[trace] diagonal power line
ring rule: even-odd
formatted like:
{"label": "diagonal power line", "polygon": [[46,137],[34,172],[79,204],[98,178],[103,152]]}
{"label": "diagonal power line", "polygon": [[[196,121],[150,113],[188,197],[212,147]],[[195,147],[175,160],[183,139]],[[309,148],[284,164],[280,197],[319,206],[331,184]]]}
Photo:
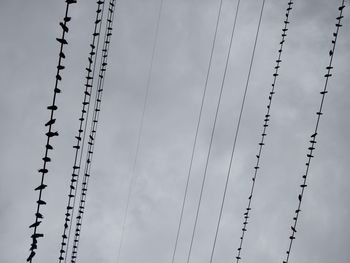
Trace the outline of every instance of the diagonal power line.
{"label": "diagonal power line", "polygon": [[256,183],[256,180],[260,166],[260,161],[261,159],[263,146],[265,145],[265,141],[268,124],[270,120],[271,114],[271,108],[273,96],[275,94],[275,90],[278,74],[279,76],[280,63],[282,62],[281,57],[288,29],[290,11],[292,10],[293,1],[289,0],[285,15],[284,26],[282,30],[282,35],[281,33],[282,38],[278,52],[278,57],[276,61],[275,71],[273,74],[273,80],[272,87],[269,93],[268,100],[267,111],[264,116],[264,120],[263,129],[261,136],[261,140],[259,143],[258,152],[256,156],[257,160],[254,169],[254,174],[252,178],[252,183],[251,188],[248,199],[248,204],[246,210],[244,214],[244,219],[242,231],[241,233],[239,246],[237,250],[236,261],[238,263],[241,259],[241,255],[245,234],[247,230],[247,226],[253,198],[253,195]]}
{"label": "diagonal power line", "polygon": [[[246,82],[240,110],[239,117],[238,119],[234,137],[228,171],[227,172],[224,190],[221,203],[219,215],[217,223],[215,235],[211,253],[210,263],[212,263],[216,246],[218,235],[219,229],[221,222],[224,206],[226,198],[227,190],[230,177],[233,160],[240,128],[242,118],[244,110],[247,94],[249,87],[250,79],[254,61],[255,57],[256,49],[259,37],[259,35],[265,4],[265,0],[263,0],[262,3],[258,24],[255,37],[251,58]],[[225,76],[223,79],[223,86],[225,81]],[[239,0],[238,3],[239,6]]]}
{"label": "diagonal power line", "polygon": [[85,211],[86,199],[88,189],[88,185],[89,179],[91,175],[91,167],[94,150],[99,119],[101,109],[103,90],[104,92],[104,84],[105,76],[107,68],[109,51],[110,47],[114,18],[115,14],[116,0],[110,0],[109,2],[106,26],[105,27],[104,40],[102,50],[101,60],[99,69],[98,78],[95,94],[95,99],[94,103],[93,114],[91,122],[91,126],[89,134],[88,146],[84,169],[80,198],[80,199],[76,221],[74,237],[72,248],[71,257],[71,263],[75,263],[77,261],[77,257],[82,228],[83,216]]}
{"label": "diagonal power line", "polygon": [[81,160],[82,160],[82,155],[85,144],[86,130],[89,117],[91,96],[95,73],[96,63],[100,37],[103,16],[105,3],[104,1],[98,1],[97,6],[96,15],[94,23],[94,28],[92,36],[92,41],[90,45],[91,50],[88,59],[88,65],[86,69],[87,73],[85,87],[83,98],[81,115],[79,119],[79,125],[78,134],[76,137],[77,143],[72,147],[75,149],[75,153],[72,176],[71,177],[69,189],[68,199],[65,216],[63,233],[62,234],[62,239],[60,249],[59,263],[63,261],[66,262],[67,258],[72,224],[73,220],[72,219],[74,213],[77,187],[79,181]]}
{"label": "diagonal power line", "polygon": [[39,192],[35,216],[35,222],[28,227],[33,228],[33,233],[31,236],[32,242],[30,248],[30,253],[26,261],[31,263],[36,253],[38,242],[38,238],[44,237],[43,233],[37,233],[38,227],[42,223],[43,216],[41,213],[41,206],[46,205],[46,202],[42,199],[43,191],[47,186],[44,182],[45,176],[48,172],[47,166],[51,159],[48,155],[49,155],[49,150],[53,150],[53,146],[51,144],[51,138],[58,136],[58,132],[52,131],[53,124],[55,124],[56,120],[54,117],[54,113],[58,108],[56,104],[56,100],[57,96],[61,91],[58,87],[59,83],[62,79],[60,72],[66,67],[62,65],[63,61],[66,57],[63,52],[64,46],[68,44],[67,40],[65,38],[66,34],[69,32],[68,23],[71,19],[69,16],[69,9],[71,5],[76,3],[76,0],[66,0],[66,7],[63,22],[59,22],[62,29],[62,33],[61,38],[56,39],[60,45],[59,57],[58,62],[56,75],[55,79],[53,99],[52,100],[52,104],[46,108],[50,111],[50,119],[45,125],[48,129],[46,136],[47,138],[45,148],[45,153],[43,159],[43,165],[39,172],[41,175],[40,185],[34,189]]}
{"label": "diagonal power line", "polygon": [[221,15],[222,7],[223,0],[220,0],[219,8],[216,23],[210,54],[210,55],[206,77],[202,96],[200,109],[197,123],[196,128],[192,149],[190,161],[185,188],[184,195],[182,203],[180,215],[174,247],[172,257],[172,263],[174,263],[178,244],[179,237],[181,229],[184,211],[185,206],[186,204],[188,191],[189,183],[191,177],[192,169],[197,142],[200,124],[201,123],[203,108],[207,90],[208,82],[212,64],[213,55],[216,43],[218,28]]}
{"label": "diagonal power line", "polygon": [[321,96],[321,100],[320,104],[319,109],[316,113],[317,117],[315,126],[313,134],[310,137],[310,145],[308,148],[307,160],[306,165],[306,170],[302,177],[302,183],[300,186],[300,192],[298,196],[298,205],[293,218],[293,223],[291,227],[291,234],[289,238],[290,239],[288,249],[286,252],[286,258],[282,263],[288,263],[293,243],[297,230],[297,225],[299,217],[301,211],[301,207],[302,201],[307,184],[307,177],[309,173],[310,168],[311,160],[314,157],[313,152],[316,146],[316,138],[318,134],[318,130],[321,117],[323,114],[322,110],[324,104],[325,96],[328,92],[327,89],[330,77],[332,76],[331,71],[333,68],[332,64],[333,60],[340,27],[342,27],[341,21],[343,17],[343,12],[345,0],[342,0],[339,9],[339,16],[336,18],[337,22],[335,25],[336,29],[332,36],[333,38],[331,42],[332,46],[329,52],[329,57],[330,57],[328,66],[326,67],[325,82],[323,90],[320,92]]}
{"label": "diagonal power line", "polygon": [[[195,235],[198,221],[202,198],[204,190],[209,162],[210,158],[214,135],[215,133],[219,110],[220,108],[222,96],[224,88],[224,81],[221,84],[219,96],[218,98],[216,110],[213,124],[211,134],[209,146],[207,154],[205,168],[204,173],[202,179],[200,194],[199,199],[197,204],[196,213],[194,224],[192,231],[191,239],[190,243],[189,250],[187,257],[187,263],[191,262],[190,261],[192,250]],[[223,79],[225,79],[227,72],[232,45],[238,16],[240,4],[240,0],[238,0],[234,17],[234,20],[232,28],[228,52],[226,59],[225,67],[224,72]]]}
{"label": "diagonal power line", "polygon": [[160,4],[156,24],[155,35],[154,35],[152,51],[150,63],[148,71],[147,81],[146,84],[146,88],[143,105],[140,124],[139,127],[137,141],[136,149],[133,164],[131,174],[131,178],[128,190],[127,197],[126,206],[124,211],[121,235],[117,254],[117,258],[116,262],[119,263],[122,249],[124,240],[126,224],[129,211],[130,202],[132,190],[136,181],[137,177],[135,174],[140,150],[144,125],[145,116],[148,103],[149,94],[151,81],[152,77],[154,63],[157,46],[158,42],[159,30],[164,0],[160,0]]}

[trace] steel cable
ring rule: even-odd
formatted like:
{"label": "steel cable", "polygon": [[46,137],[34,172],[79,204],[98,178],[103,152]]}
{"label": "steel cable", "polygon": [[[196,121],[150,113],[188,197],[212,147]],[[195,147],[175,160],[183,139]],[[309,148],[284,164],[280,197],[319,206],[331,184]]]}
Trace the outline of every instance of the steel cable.
{"label": "steel cable", "polygon": [[329,56],[330,58],[328,66],[326,68],[327,73],[324,75],[325,79],[324,89],[320,92],[321,96],[321,100],[320,104],[319,109],[316,113],[317,117],[315,128],[313,134],[309,137],[311,138],[310,142],[310,146],[308,148],[308,154],[306,155],[307,159],[306,166],[306,170],[302,177],[302,183],[300,186],[301,191],[298,197],[298,205],[295,211],[295,215],[293,218],[294,222],[291,227],[291,234],[289,238],[290,239],[288,249],[286,252],[286,258],[282,263],[288,263],[293,242],[295,240],[295,236],[297,231],[297,224],[301,210],[302,199],[303,199],[305,189],[307,186],[307,175],[308,177],[311,161],[311,159],[314,157],[313,152],[315,150],[316,138],[318,134],[318,130],[321,116],[324,113],[322,112],[325,96],[328,92],[327,90],[329,79],[332,76],[331,71],[333,68],[332,64],[335,51],[336,44],[340,27],[342,27],[341,21],[343,17],[343,12],[345,0],[341,0],[341,6],[338,8],[339,12],[339,16],[336,18],[337,22],[335,25],[336,29],[334,33],[333,32],[332,47],[329,52]]}
{"label": "steel cable", "polygon": [[[233,160],[240,128],[242,118],[246,99],[250,81],[251,74],[255,57],[256,49],[259,37],[259,35],[265,4],[265,0],[263,0],[261,8],[260,13],[258,24],[255,37],[252,53],[247,76],[245,87],[238,119],[234,137],[229,164],[228,172],[227,172],[225,184],[220,209],[218,220],[217,222],[215,235],[211,253],[210,262],[211,263],[213,262],[213,259],[217,241],[219,229],[221,222],[225,201],[227,192],[228,184],[230,177]],[[224,76],[223,81],[223,86],[226,79]],[[239,6],[239,1],[238,4]]]}
{"label": "steel cable", "polygon": [[[217,120],[220,107],[224,87],[224,83],[222,81],[221,85],[218,99],[215,114],[214,120],[211,132],[211,134],[208,151],[207,153],[204,173],[202,179],[202,180],[199,199],[197,204],[195,220],[192,232],[188,255],[187,256],[187,263],[191,262],[190,261],[192,250],[195,235],[199,216],[203,193],[206,180],[207,172],[210,158],[214,135],[215,133]],[[239,6],[240,0],[238,0],[238,3],[236,9],[233,26],[232,28],[230,40],[227,57],[226,58],[226,62],[224,72],[223,79],[225,79],[228,67],[229,59],[235,31],[239,10]]]}
{"label": "steel cable", "polygon": [[66,261],[68,252],[70,237],[72,222],[72,217],[74,213],[77,187],[79,181],[81,160],[82,160],[82,155],[85,144],[86,130],[90,109],[90,103],[95,73],[97,54],[96,56],[98,50],[104,10],[105,0],[101,1],[97,1],[97,6],[96,15],[94,23],[94,28],[92,36],[92,41],[90,45],[91,50],[88,59],[88,65],[86,69],[87,73],[84,93],[83,98],[81,115],[79,119],[79,127],[78,134],[76,137],[77,143],[73,147],[75,150],[75,154],[72,174],[70,184],[67,204],[64,225],[60,250],[59,262]]}
{"label": "steel cable", "polygon": [[211,49],[210,55],[206,77],[203,91],[202,96],[200,109],[197,122],[196,128],[193,145],[191,154],[190,163],[187,175],[183,200],[182,203],[180,215],[175,242],[174,248],[172,256],[172,263],[174,263],[181,229],[184,211],[185,206],[186,204],[188,191],[189,183],[191,177],[192,169],[197,142],[200,124],[201,122],[204,104],[206,96],[207,89],[210,71],[211,71],[212,61],[216,42],[219,23],[221,15],[222,7],[223,0],[220,0],[218,15],[217,16],[215,29]]}
{"label": "steel cable", "polygon": [[254,169],[254,174],[252,178],[252,184],[250,192],[248,199],[248,204],[246,210],[244,214],[244,219],[241,237],[240,238],[240,242],[239,246],[237,250],[236,260],[238,263],[241,259],[241,255],[242,247],[245,235],[247,228],[248,220],[252,202],[255,185],[256,180],[260,163],[263,146],[265,145],[264,141],[267,134],[266,133],[268,125],[271,115],[271,108],[273,96],[275,93],[275,89],[277,78],[279,74],[281,59],[283,48],[287,34],[289,21],[289,15],[292,8],[293,2],[290,0],[288,2],[288,6],[286,10],[285,18],[284,23],[284,27],[282,30],[282,39],[280,43],[280,47],[278,51],[278,58],[276,61],[275,71],[273,74],[273,79],[272,88],[269,94],[268,100],[269,100],[267,107],[267,111],[264,117],[263,131],[261,135],[261,139],[259,143],[259,148],[258,153],[256,156],[257,160]]}
{"label": "steel cable", "polygon": [[46,141],[44,157],[42,158],[43,162],[43,165],[39,172],[41,175],[41,181],[39,186],[34,189],[39,192],[39,196],[37,202],[37,206],[35,216],[35,222],[28,227],[33,228],[33,233],[31,236],[32,242],[30,248],[30,253],[26,261],[31,263],[33,259],[36,254],[38,239],[44,237],[44,233],[38,233],[37,230],[38,226],[42,223],[43,216],[40,210],[41,206],[46,205],[46,201],[42,200],[43,190],[48,186],[44,182],[45,176],[48,172],[47,166],[51,159],[49,156],[49,150],[53,150],[53,146],[51,144],[51,138],[55,137],[59,135],[57,131],[52,131],[53,125],[57,121],[54,117],[54,113],[58,108],[56,102],[57,94],[61,93],[61,91],[58,87],[59,82],[62,80],[61,71],[66,67],[62,65],[62,60],[65,59],[65,55],[63,52],[64,46],[68,44],[67,40],[65,38],[66,34],[69,32],[68,23],[72,18],[68,16],[70,5],[74,4],[78,1],[74,0],[66,0],[66,5],[65,14],[62,22],[59,23],[62,29],[62,33],[61,38],[56,38],[56,39],[60,45],[59,57],[58,62],[56,75],[55,79],[53,99],[51,105],[46,108],[50,111],[50,120],[44,125],[49,128],[46,134],[47,139]]}
{"label": "steel cable", "polygon": [[116,262],[119,263],[120,259],[121,252],[124,240],[127,218],[129,209],[132,190],[136,181],[136,175],[135,177],[136,167],[137,163],[140,149],[143,130],[144,124],[145,115],[148,102],[149,93],[154,62],[156,51],[158,39],[161,16],[163,8],[163,4],[164,0],[160,0],[160,5],[156,25],[155,35],[154,35],[152,51],[150,64],[148,72],[146,87],[145,96],[143,101],[143,105],[140,124],[139,126],[138,133],[136,148],[131,174],[131,178],[130,183],[128,188],[127,199],[123,217],[122,230],[118,249]]}
{"label": "steel cable", "polygon": [[74,239],[72,247],[71,259],[71,263],[75,263],[76,262],[79,245],[82,223],[84,212],[85,210],[86,198],[88,187],[89,178],[91,173],[91,166],[94,149],[95,142],[97,129],[99,118],[99,114],[101,110],[102,94],[103,94],[104,86],[105,74],[108,60],[108,56],[110,45],[111,38],[112,34],[113,24],[115,12],[115,0],[110,0],[108,10],[107,20],[106,25],[100,66],[99,70],[98,81],[96,89],[96,94],[90,131],[89,136],[88,146],[86,159],[85,164],[79,204],[76,220]]}

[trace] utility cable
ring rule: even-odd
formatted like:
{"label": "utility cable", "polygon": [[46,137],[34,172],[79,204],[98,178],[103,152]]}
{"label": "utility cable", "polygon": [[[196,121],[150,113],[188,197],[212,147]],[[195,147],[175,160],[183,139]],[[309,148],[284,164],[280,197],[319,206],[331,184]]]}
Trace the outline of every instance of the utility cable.
{"label": "utility cable", "polygon": [[342,27],[341,21],[343,17],[343,12],[345,0],[341,0],[341,6],[338,8],[339,12],[339,16],[336,18],[337,22],[335,25],[336,29],[332,36],[333,38],[331,42],[332,46],[329,52],[329,56],[330,58],[328,66],[326,68],[327,73],[324,75],[325,79],[324,89],[320,92],[321,96],[321,100],[320,104],[319,109],[316,113],[317,117],[315,128],[313,134],[309,137],[311,138],[310,143],[308,150],[306,166],[306,170],[302,177],[302,183],[300,186],[301,191],[298,197],[298,205],[293,218],[294,222],[291,227],[291,234],[289,238],[290,240],[287,252],[286,253],[286,258],[282,263],[288,263],[292,247],[293,242],[297,231],[297,225],[301,209],[302,200],[304,195],[305,188],[307,187],[307,177],[309,173],[310,168],[311,160],[314,157],[313,152],[315,150],[316,142],[316,138],[318,134],[318,130],[321,116],[324,113],[322,112],[325,96],[328,92],[327,90],[329,79],[332,76],[331,71],[333,68],[332,64],[334,56],[336,44],[338,37],[340,27]]}
{"label": "utility cable", "polygon": [[248,204],[246,210],[244,214],[244,219],[241,237],[240,238],[240,243],[237,252],[236,259],[237,263],[241,260],[241,255],[243,243],[246,231],[247,231],[247,227],[249,215],[251,208],[254,190],[257,176],[261,158],[263,148],[267,130],[268,124],[270,120],[271,114],[271,108],[273,96],[275,93],[275,89],[277,80],[277,76],[279,75],[280,64],[282,60],[281,59],[283,48],[287,34],[288,28],[290,11],[292,10],[293,2],[290,0],[288,2],[288,6],[286,10],[285,18],[284,23],[284,27],[282,30],[282,39],[280,43],[280,47],[278,51],[278,57],[276,61],[275,71],[273,74],[273,79],[272,88],[269,94],[268,100],[267,111],[264,117],[263,132],[262,130],[261,139],[259,143],[259,147],[258,153],[256,156],[257,160],[254,169],[254,174],[252,178],[252,183],[250,193],[248,199]]}
{"label": "utility cable", "polygon": [[[207,154],[205,168],[204,173],[202,179],[200,194],[199,199],[197,205],[196,214],[193,228],[191,238],[188,255],[187,256],[187,263],[191,262],[190,261],[192,250],[195,235],[199,216],[203,193],[206,180],[207,172],[209,161],[211,155],[211,151],[213,142],[214,135],[215,133],[217,120],[221,102],[222,95],[224,87],[223,82],[222,82],[218,99],[217,104],[214,120],[212,128],[209,146]],[[223,79],[225,79],[226,74],[227,72],[229,59],[231,51],[237,20],[238,15],[239,11],[239,6],[240,0],[238,0],[238,3],[236,9],[233,26],[232,28],[231,35],[225,67]]]}
{"label": "utility cable", "polygon": [[215,30],[211,48],[209,61],[207,70],[206,75],[202,96],[200,109],[198,117],[196,129],[193,144],[190,161],[185,188],[184,195],[182,203],[180,215],[175,242],[174,248],[172,256],[172,263],[174,263],[181,229],[182,225],[184,210],[187,200],[188,189],[192,171],[192,169],[197,142],[200,124],[201,122],[204,104],[206,96],[207,89],[209,77],[211,71],[213,55],[216,43],[217,37],[218,28],[220,20],[222,10],[222,6],[223,0],[220,0],[219,8],[217,17],[216,22]]}
{"label": "utility cable", "polygon": [[125,231],[126,225],[129,209],[132,190],[136,181],[136,177],[135,175],[136,169],[140,148],[143,130],[144,124],[145,115],[148,102],[149,94],[150,87],[152,74],[157,45],[159,32],[159,29],[164,0],[160,0],[160,5],[156,25],[155,35],[154,35],[152,51],[150,65],[149,67],[145,93],[141,118],[138,134],[137,142],[134,160],[131,175],[131,179],[128,190],[126,206],[124,212],[121,235],[117,254],[117,258],[116,262],[119,263],[120,259],[121,252],[124,240]]}
{"label": "utility cable", "polygon": [[50,111],[50,120],[44,125],[49,128],[46,136],[47,138],[45,148],[45,153],[43,159],[43,165],[39,172],[41,175],[41,181],[39,186],[34,190],[39,192],[39,196],[37,202],[37,206],[35,216],[35,222],[28,227],[33,228],[33,233],[31,236],[32,242],[30,248],[30,253],[26,261],[32,263],[33,258],[36,254],[38,239],[44,237],[44,233],[37,233],[38,227],[42,222],[43,216],[41,213],[40,209],[42,205],[46,205],[46,201],[42,200],[43,190],[48,186],[44,182],[45,176],[48,172],[47,166],[51,159],[48,155],[49,155],[49,150],[53,150],[53,146],[51,144],[51,138],[58,136],[58,131],[52,131],[52,127],[56,120],[54,117],[54,113],[58,108],[56,104],[56,98],[58,93],[62,91],[58,88],[58,84],[62,79],[60,72],[66,67],[62,65],[62,60],[65,59],[65,55],[63,52],[64,46],[68,44],[68,43],[65,37],[69,30],[68,23],[72,18],[68,16],[70,5],[74,4],[78,1],[74,0],[65,0],[66,4],[65,15],[62,22],[59,24],[62,29],[62,33],[61,38],[56,38],[60,45],[59,57],[58,62],[57,70],[55,79],[54,92],[53,97],[52,104],[46,108]]}
{"label": "utility cable", "polygon": [[[217,241],[219,229],[221,222],[224,206],[226,198],[227,190],[230,177],[233,160],[240,128],[242,118],[246,99],[250,81],[251,74],[255,57],[256,49],[259,37],[259,34],[263,15],[265,4],[265,0],[263,0],[260,12],[259,20],[256,32],[252,53],[249,68],[246,82],[240,110],[239,117],[238,119],[233,142],[228,171],[226,177],[225,185],[221,203],[219,215],[217,223],[215,235],[211,253],[210,262],[211,263],[213,262],[213,259]],[[225,74],[222,85],[224,85],[225,79],[226,74]],[[239,6],[239,0],[238,3]]]}
{"label": "utility cable", "polygon": [[87,73],[84,93],[83,98],[81,115],[79,119],[79,127],[78,134],[76,137],[77,143],[73,147],[75,150],[75,154],[72,174],[70,184],[68,197],[68,201],[66,209],[65,219],[60,250],[59,262],[66,261],[67,257],[71,230],[72,222],[72,217],[74,213],[75,204],[77,188],[77,185],[79,181],[81,160],[82,155],[85,144],[84,144],[86,133],[86,125],[89,117],[91,96],[95,72],[96,62],[101,30],[105,1],[97,1],[97,6],[96,15],[94,23],[94,28],[92,36],[92,41],[90,45],[91,50],[88,59],[88,65],[86,69]]}
{"label": "utility cable", "polygon": [[99,118],[99,114],[101,110],[102,94],[103,94],[104,86],[105,75],[106,71],[111,38],[112,34],[113,24],[115,12],[115,0],[110,0],[109,5],[103,45],[102,51],[101,62],[99,70],[98,81],[96,89],[96,94],[92,120],[91,123],[91,127],[89,137],[87,153],[84,170],[80,199],[78,210],[78,214],[76,218],[76,224],[71,256],[71,263],[75,263],[76,262],[79,245],[83,217],[85,209],[87,191],[89,178],[91,174],[91,166],[95,143],[96,139],[96,135]]}

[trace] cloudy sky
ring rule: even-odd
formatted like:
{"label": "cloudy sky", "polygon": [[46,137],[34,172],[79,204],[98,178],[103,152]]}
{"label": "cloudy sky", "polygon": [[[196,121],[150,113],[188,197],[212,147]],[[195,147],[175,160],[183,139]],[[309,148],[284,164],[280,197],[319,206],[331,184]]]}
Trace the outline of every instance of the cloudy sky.
{"label": "cloudy sky", "polygon": [[[120,263],[136,263],[171,262],[172,254],[196,125],[219,4],[219,0],[164,0],[142,136],[136,170],[132,171],[160,0],[118,0],[100,121],[79,251],[80,262],[89,263],[95,262],[116,263],[123,217],[131,175],[137,178],[132,193]],[[39,175],[36,171],[42,164],[46,130],[44,124],[49,117],[46,107],[51,101],[59,47],[55,38],[60,36],[59,22],[64,15],[65,1],[42,1],[0,0],[0,80],[1,84],[0,109],[1,126],[0,147],[0,261],[6,263],[24,262],[28,254],[31,231],[28,227],[33,222],[37,193],[32,190],[39,184]],[[289,242],[290,227],[304,170],[309,137],[313,131],[327,64],[340,0],[295,0],[271,114],[271,119],[242,256],[246,263],[269,262],[282,262]],[[349,75],[350,65],[350,12],[347,6],[334,59],[334,72],[330,82],[320,126],[317,147],[310,172],[296,239],[290,261],[301,263],[350,262],[350,228],[348,223],[350,215],[350,181],[347,170],[349,165],[350,103]],[[59,257],[59,248],[74,152],[72,148],[78,128],[84,80],[96,6],[95,1],[81,1],[71,7],[71,22],[61,88],[63,92],[58,98],[57,125],[60,136],[53,139],[54,150],[46,179],[48,186],[43,197],[48,204],[42,210],[45,218],[40,228],[46,237],[40,240],[35,262],[54,262]],[[233,261],[236,254],[259,141],[273,73],[287,1],[266,0],[258,45],[233,165],[223,217],[213,262],[227,263]],[[209,263],[211,249],[242,95],[247,75],[262,0],[242,1],[218,120],[192,255],[191,263]],[[184,263],[188,252],[190,238],[219,91],[224,69],[236,0],[224,0],[217,41],[199,135],[188,199],[175,263]]]}

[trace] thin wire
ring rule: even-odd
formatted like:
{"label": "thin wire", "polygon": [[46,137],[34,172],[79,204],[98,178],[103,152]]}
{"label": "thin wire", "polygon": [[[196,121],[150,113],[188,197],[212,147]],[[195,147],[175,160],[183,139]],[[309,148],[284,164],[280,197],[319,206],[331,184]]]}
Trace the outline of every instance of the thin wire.
{"label": "thin wire", "polygon": [[[82,149],[80,153],[79,160],[79,172],[78,176],[80,176],[80,170],[82,159],[83,153],[83,149],[85,145],[86,133],[88,121],[90,113],[90,106],[91,104],[89,99],[89,101],[85,125],[84,128],[84,135],[82,139]],[[101,30],[105,4],[105,0],[103,0],[103,7],[102,9],[101,20],[99,23],[99,28],[97,42],[96,47],[96,51],[95,53],[97,54],[99,49],[100,43],[100,38]],[[95,77],[97,56],[96,54],[93,64],[93,73],[91,83],[91,87],[92,89],[94,83]],[[70,223],[67,244],[67,248],[69,248],[69,244],[71,236],[72,220]],[[75,193],[73,203],[74,205],[72,211],[72,215],[74,214],[76,199],[76,195]],[[98,1],[97,3],[101,3],[102,1]],[[90,100],[91,98],[91,91],[90,93]],[[66,255],[68,255],[68,251],[67,250]],[[66,263],[66,258],[68,257],[65,257],[65,263]],[[92,51],[90,54],[94,53]]]}
{"label": "thin wire", "polygon": [[276,83],[281,61],[281,56],[283,48],[285,41],[285,37],[287,36],[286,32],[288,31],[287,25],[289,24],[289,14],[292,9],[293,1],[289,0],[287,10],[285,15],[286,17],[284,21],[284,27],[282,30],[282,39],[280,43],[280,48],[278,51],[278,58],[276,61],[275,72],[273,75],[273,81],[272,88],[269,94],[268,98],[269,102],[267,106],[267,111],[264,118],[263,130],[261,140],[259,144],[259,150],[256,156],[257,160],[256,164],[254,168],[254,174],[252,178],[252,184],[250,192],[248,199],[248,205],[244,214],[244,219],[241,237],[240,238],[240,243],[237,251],[236,261],[238,263],[241,258],[242,247],[245,235],[247,228],[249,213],[251,210],[251,206],[255,185],[256,180],[258,172],[263,146],[265,145],[264,141],[267,134],[266,133],[269,121],[271,116],[270,113],[272,102],[273,95],[275,94],[275,89]]}
{"label": "thin wire", "polygon": [[138,132],[138,136],[135,154],[132,171],[131,176],[130,184],[129,185],[126,206],[124,212],[121,235],[117,254],[117,258],[116,262],[119,263],[120,259],[121,252],[124,240],[126,224],[128,215],[132,190],[136,181],[137,177],[136,178],[135,174],[140,148],[143,131],[145,115],[147,107],[150,87],[152,74],[153,70],[154,62],[158,40],[160,21],[163,8],[163,4],[164,0],[160,0],[160,5],[156,25],[155,35],[154,35],[152,51],[150,64],[148,72],[145,95],[144,100],[140,124]]}
{"label": "thin wire", "polygon": [[290,240],[288,249],[286,253],[287,254],[286,259],[283,263],[288,263],[293,242],[295,239],[295,235],[297,231],[297,224],[301,210],[301,205],[304,194],[305,189],[307,186],[306,181],[307,183],[307,175],[308,177],[311,161],[311,159],[314,157],[313,152],[315,150],[316,138],[318,134],[318,130],[323,107],[325,96],[328,92],[327,90],[329,79],[332,75],[330,70],[333,69],[332,64],[337,40],[340,27],[342,26],[341,21],[343,17],[343,12],[345,0],[341,0],[341,5],[338,9],[340,12],[339,16],[335,19],[339,22],[336,23],[336,31],[333,35],[332,46],[331,50],[329,52],[330,60],[328,66],[326,67],[327,73],[323,76],[326,78],[323,90],[320,93],[322,97],[321,100],[318,112],[316,113],[317,119],[315,127],[314,132],[311,136],[309,151],[307,155],[306,169],[305,173],[302,177],[302,184],[300,185],[301,191],[298,197],[298,203],[297,210],[295,210],[295,215],[293,219],[294,223],[291,227],[292,234],[289,238]]}
{"label": "thin wire", "polygon": [[206,77],[203,91],[202,96],[200,109],[196,128],[193,145],[191,154],[190,163],[188,171],[184,194],[180,215],[175,242],[174,248],[172,256],[172,263],[174,263],[178,244],[179,237],[183,219],[184,209],[186,204],[188,191],[189,183],[191,177],[192,169],[197,142],[200,124],[201,122],[204,103],[206,96],[207,89],[210,71],[211,71],[212,61],[216,42],[219,23],[221,15],[222,7],[223,0],[220,0],[219,8],[216,23],[214,35],[212,43],[210,55]]}
{"label": "thin wire", "polygon": [[76,218],[75,238],[73,244],[71,258],[71,262],[74,263],[76,262],[79,245],[83,217],[85,209],[87,191],[88,189],[88,183],[90,175],[92,159],[93,155],[99,116],[101,110],[101,106],[105,75],[111,38],[112,34],[112,30],[115,12],[115,0],[110,0],[109,4],[107,21],[106,26],[104,38],[104,43],[102,51],[101,63],[100,65],[98,82],[96,90],[95,102],[89,137],[88,147],[84,170],[84,175],[82,185],[78,214]]}
{"label": "thin wire", "polygon": [[[238,120],[235,132],[234,140],[232,148],[228,171],[227,173],[225,185],[223,194],[222,199],[219,215],[216,228],[215,236],[212,248],[211,254],[210,263],[212,263],[216,246],[219,229],[221,223],[222,215],[226,197],[227,191],[233,160],[234,155],[239,132],[244,109],[246,98],[249,86],[252,69],[255,57],[255,54],[258,41],[261,24],[265,5],[265,0],[263,2],[261,8],[259,20],[256,32],[253,49],[250,62],[248,73],[243,96]],[[224,85],[226,77],[222,79]],[[239,6],[239,0],[238,3]]]}
{"label": "thin wire", "polygon": [[[75,203],[76,198],[77,186],[79,180],[81,160],[82,155],[85,144],[84,143],[86,134],[86,130],[90,109],[91,94],[93,85],[97,57],[96,54],[98,49],[101,30],[104,7],[104,1],[98,1],[97,6],[96,17],[94,23],[94,28],[92,36],[92,42],[90,45],[91,49],[88,61],[87,74],[84,94],[82,106],[81,116],[79,119],[79,125],[78,136],[74,137],[77,139],[77,144],[73,147],[75,150],[75,154],[73,167],[73,171],[70,184],[65,219],[60,251],[59,262],[63,261],[66,262],[68,252],[72,222],[72,217],[74,213]],[[93,76],[90,76],[91,72]],[[81,140],[82,144],[80,145]],[[79,154],[80,156],[78,161]]]}
{"label": "thin wire", "polygon": [[[207,173],[207,172],[209,161],[211,154],[212,145],[215,132],[219,109],[220,107],[222,95],[224,87],[224,83],[222,81],[219,96],[216,109],[214,121],[211,133],[210,141],[207,155],[206,160],[205,168],[203,178],[202,176],[202,181],[199,199],[197,205],[195,220],[192,232],[191,240],[188,254],[187,259],[187,263],[189,263],[192,251],[193,243],[196,231],[201,204]],[[236,10],[231,35],[225,67],[224,72],[223,79],[227,78],[226,77],[228,66],[229,59],[231,51],[233,40],[234,35],[237,22],[237,19],[239,11],[239,1],[236,8]]]}
{"label": "thin wire", "polygon": [[39,212],[42,205],[46,205],[46,202],[42,200],[42,196],[43,190],[48,186],[44,184],[45,173],[46,175],[48,172],[47,166],[48,162],[51,162],[51,158],[48,155],[48,151],[54,149],[50,143],[52,137],[58,136],[58,132],[52,132],[52,125],[55,123],[56,119],[54,119],[54,111],[57,111],[56,98],[58,93],[61,93],[61,91],[58,87],[58,82],[62,80],[62,77],[59,72],[65,68],[61,63],[65,56],[63,52],[63,46],[69,44],[65,38],[66,33],[68,33],[69,29],[67,23],[72,19],[68,15],[70,5],[76,3],[76,0],[66,0],[66,4],[65,15],[60,25],[62,29],[62,34],[61,38],[55,39],[60,43],[60,47],[58,63],[54,88],[54,92],[52,104],[46,108],[51,111],[49,121],[44,125],[48,127],[48,132],[46,133],[47,139],[45,147],[45,153],[43,159],[43,167],[39,171],[41,174],[41,182],[39,186],[34,190],[39,192],[39,196],[37,202],[37,207],[35,215],[35,222],[28,227],[33,228],[32,241],[30,249],[31,252],[26,261],[31,263],[36,254],[38,239],[45,236],[41,233],[37,233],[37,227],[43,222],[38,219],[43,219],[43,215]]}

